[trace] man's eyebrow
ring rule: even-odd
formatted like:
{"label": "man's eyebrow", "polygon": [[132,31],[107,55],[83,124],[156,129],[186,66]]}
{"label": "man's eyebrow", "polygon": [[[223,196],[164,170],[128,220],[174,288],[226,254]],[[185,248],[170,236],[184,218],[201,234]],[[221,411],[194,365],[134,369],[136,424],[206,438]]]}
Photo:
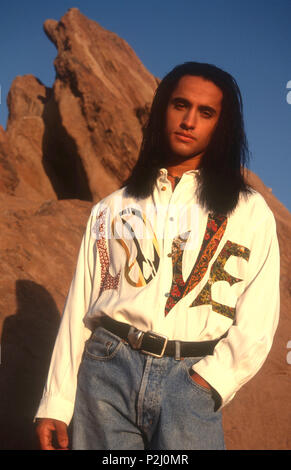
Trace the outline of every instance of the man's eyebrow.
{"label": "man's eyebrow", "polygon": [[[199,105],[199,107],[198,107],[200,111],[207,111],[211,113],[213,115],[217,114],[217,110],[211,106],[207,105]],[[181,102],[187,105],[191,105],[190,101],[183,97],[177,96],[176,96],[171,99],[171,102],[175,104],[176,103]]]}
{"label": "man's eyebrow", "polygon": [[185,98],[177,96],[176,96],[172,98],[171,101],[171,102],[175,103],[176,102],[182,102],[186,104],[190,104],[190,102]]}

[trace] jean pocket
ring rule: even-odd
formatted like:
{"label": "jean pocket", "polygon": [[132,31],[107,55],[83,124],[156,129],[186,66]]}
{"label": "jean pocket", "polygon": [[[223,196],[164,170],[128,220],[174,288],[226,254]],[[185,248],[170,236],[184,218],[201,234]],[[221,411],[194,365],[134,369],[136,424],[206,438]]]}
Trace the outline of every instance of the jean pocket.
{"label": "jean pocket", "polygon": [[123,344],[122,339],[105,329],[100,327],[94,331],[89,339],[85,345],[85,357],[95,360],[100,361],[107,361],[113,358],[117,353]]}
{"label": "jean pocket", "polygon": [[186,364],[188,363],[183,363],[183,367],[188,381],[195,390],[200,392],[205,393],[211,396],[212,394],[212,390],[205,387],[199,384],[194,380],[192,378],[190,374],[190,371],[191,365]]}

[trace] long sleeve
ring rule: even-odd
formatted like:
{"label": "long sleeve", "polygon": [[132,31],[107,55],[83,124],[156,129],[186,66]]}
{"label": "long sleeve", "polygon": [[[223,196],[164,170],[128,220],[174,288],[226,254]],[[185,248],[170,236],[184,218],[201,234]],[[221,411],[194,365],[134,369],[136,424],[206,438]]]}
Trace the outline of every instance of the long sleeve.
{"label": "long sleeve", "polygon": [[83,321],[90,304],[92,290],[94,267],[94,250],[93,252],[94,238],[91,234],[92,222],[92,210],[91,212],[80,247],[75,271],[66,300],[61,321],[52,356],[46,384],[38,410],[35,417],[46,417],[61,420],[68,424],[72,418],[77,382],[77,375],[83,351],[84,345],[90,334],[90,330],[85,327]]}
{"label": "long sleeve", "polygon": [[274,215],[270,211],[267,218],[258,226],[254,235],[249,265],[247,284],[243,293],[237,300],[235,321],[228,331],[227,337],[221,340],[217,345],[212,356],[206,356],[193,366],[193,370],[202,376],[219,394],[222,399],[220,409],[232,399],[239,388],[254,376],[259,370],[266,359],[271,347],[279,318],[279,281],[280,273],[279,250]]}

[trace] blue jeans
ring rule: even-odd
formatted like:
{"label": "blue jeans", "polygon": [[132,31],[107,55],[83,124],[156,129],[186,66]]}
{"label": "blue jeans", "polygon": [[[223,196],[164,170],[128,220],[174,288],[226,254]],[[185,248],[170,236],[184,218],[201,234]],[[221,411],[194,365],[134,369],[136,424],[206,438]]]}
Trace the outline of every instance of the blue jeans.
{"label": "blue jeans", "polygon": [[78,375],[78,382],[73,422],[72,448],[92,450],[156,450],[225,449],[221,411],[214,411],[214,401],[209,390],[195,383],[190,376],[188,371],[191,366],[202,358],[185,358],[179,361],[172,357],[155,358],[134,350],[120,338],[102,327],[98,327],[86,343],[84,352]]}

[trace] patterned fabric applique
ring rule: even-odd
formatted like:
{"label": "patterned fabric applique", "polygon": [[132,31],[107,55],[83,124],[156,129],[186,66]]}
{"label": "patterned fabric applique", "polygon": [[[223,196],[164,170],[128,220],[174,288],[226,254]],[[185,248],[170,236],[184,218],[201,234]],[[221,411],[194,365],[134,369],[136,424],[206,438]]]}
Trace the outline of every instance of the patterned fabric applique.
{"label": "patterned fabric applique", "polygon": [[100,289],[98,298],[105,290],[116,289],[118,288],[120,279],[120,270],[116,276],[112,276],[109,271],[110,263],[108,250],[105,235],[105,221],[107,209],[104,209],[98,216],[95,224],[93,230],[96,236],[96,243],[99,254],[101,267],[101,282]]}
{"label": "patterned fabric applique", "polygon": [[[153,229],[145,214],[143,214],[140,210],[133,208],[127,208],[119,213],[118,219],[122,222],[123,226],[126,230],[128,235],[128,239],[134,243],[136,255],[134,258],[132,246],[128,247],[123,236],[119,235],[117,232],[116,218],[112,221],[112,233],[117,234],[117,242],[121,245],[125,252],[126,256],[126,262],[124,270],[124,274],[127,281],[132,287],[142,287],[149,283],[156,275],[159,267],[160,257],[160,252],[157,239]],[[139,236],[131,224],[136,217],[140,223],[136,228],[139,233],[146,237],[146,228],[150,229],[153,255],[153,259],[149,259],[144,253],[139,241]],[[131,276],[131,272],[135,267],[138,274],[134,280]]]}
{"label": "patterned fabric applique", "polygon": [[191,305],[191,307],[207,304],[212,305],[212,310],[234,320],[235,312],[235,308],[215,302],[212,298],[211,293],[211,286],[218,281],[227,281],[231,286],[236,283],[242,281],[242,280],[231,275],[224,270],[224,266],[231,255],[243,258],[248,261],[250,254],[250,250],[242,245],[239,245],[228,240],[211,268],[209,280]]}
{"label": "patterned fabric applique", "polygon": [[170,311],[180,299],[186,296],[203,278],[207,270],[210,261],[213,257],[217,249],[226,228],[227,222],[227,217],[216,214],[209,214],[208,217],[206,229],[200,251],[195,264],[186,282],[184,282],[182,274],[182,265],[183,249],[182,244],[189,236],[190,232],[188,232],[175,238],[172,245],[172,255],[173,277],[171,289],[165,308],[165,316],[167,316]]}

